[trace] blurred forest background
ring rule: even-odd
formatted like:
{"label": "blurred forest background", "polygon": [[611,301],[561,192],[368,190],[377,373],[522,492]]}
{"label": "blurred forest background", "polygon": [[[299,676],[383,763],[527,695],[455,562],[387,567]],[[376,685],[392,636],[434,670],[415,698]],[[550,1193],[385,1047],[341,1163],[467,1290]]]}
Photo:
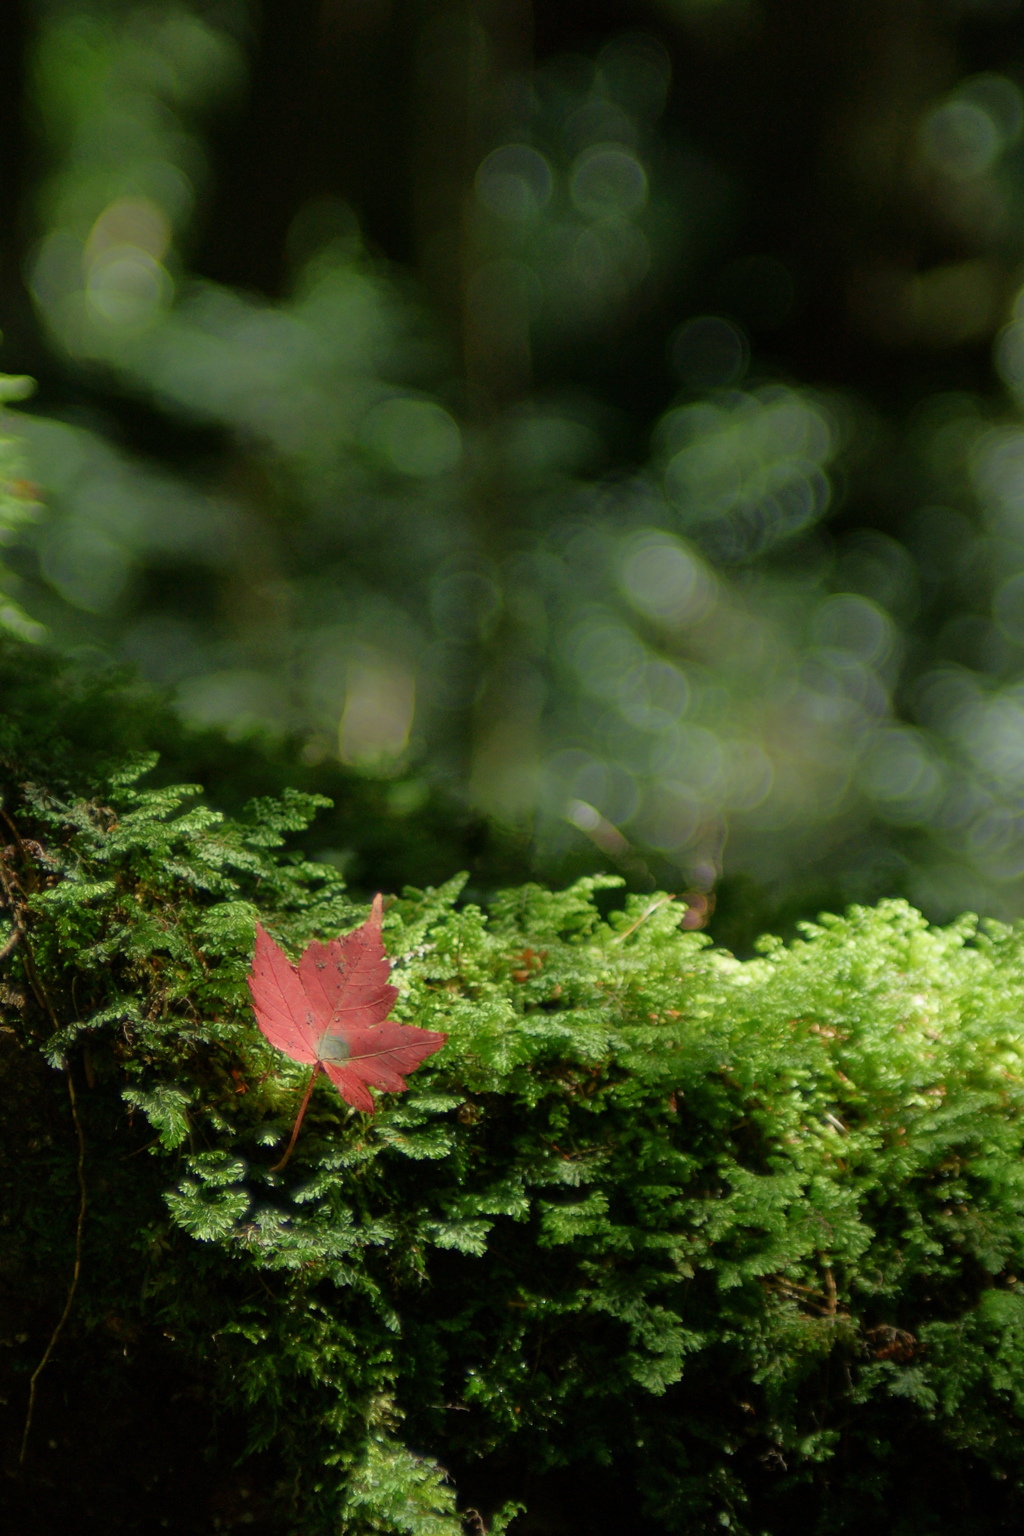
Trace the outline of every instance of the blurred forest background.
{"label": "blurred forest background", "polygon": [[164,691],[194,735],[193,767],[222,798],[285,777],[335,796],[313,851],[346,867],[358,886],[443,878],[469,863],[479,890],[501,878],[617,867],[632,886],[688,891],[698,921],[704,893],[721,886],[720,937],[832,903],[901,891],[937,920],[967,909],[1024,915],[1024,17],[1019,0],[495,0],[12,0],[0,9],[5,80],[0,188],[0,365],[38,380],[36,395],[7,419],[23,461],[7,468],[2,623],[91,667],[126,662]]}

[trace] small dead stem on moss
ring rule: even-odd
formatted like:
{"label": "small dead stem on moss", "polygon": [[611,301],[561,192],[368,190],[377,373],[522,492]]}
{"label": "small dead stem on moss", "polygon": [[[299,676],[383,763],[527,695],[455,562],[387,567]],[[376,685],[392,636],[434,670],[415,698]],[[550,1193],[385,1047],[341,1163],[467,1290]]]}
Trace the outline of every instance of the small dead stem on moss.
{"label": "small dead stem on moss", "polygon": [[84,1171],[85,1157],[85,1141],[70,1066],[64,1068],[77,1144],[76,1175],[79,1197],[75,1234],[74,1261],[72,1275],[63,1311],[51,1334],[45,1350],[30,1379],[27,1409],[19,1456],[19,1466],[23,1466],[26,1458],[35,1405],[38,1380],[53,1354],[72,1309],[81,1273],[84,1225],[87,1206],[87,1194]]}
{"label": "small dead stem on moss", "polygon": [[[87,1189],[85,1179],[85,1140],[70,1063],[66,1063],[63,1068],[76,1140],[75,1170],[78,1193],[78,1204],[75,1228],[73,1268],[63,1310],[51,1333],[42,1356],[30,1377],[27,1407],[18,1460],[19,1467],[25,1463],[33,1419],[39,1378],[52,1357],[72,1310],[81,1274],[84,1228],[87,1206]],[[12,918],[13,930],[5,944],[0,958],[6,958],[20,941],[25,972],[37,1002],[56,1032],[60,1027],[54,1007],[38,975],[28,931],[28,916],[19,878],[6,868],[6,859],[0,853],[0,884]],[[29,872],[28,851],[17,827],[4,807],[0,806],[0,817],[12,833],[17,851]]]}

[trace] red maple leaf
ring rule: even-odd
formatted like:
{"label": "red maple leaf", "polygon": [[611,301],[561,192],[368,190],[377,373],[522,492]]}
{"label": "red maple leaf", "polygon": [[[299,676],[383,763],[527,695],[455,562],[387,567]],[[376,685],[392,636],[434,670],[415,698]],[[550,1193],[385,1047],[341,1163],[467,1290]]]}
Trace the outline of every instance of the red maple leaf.
{"label": "red maple leaf", "polygon": [[258,1026],[270,1043],[294,1060],[314,1066],[286,1153],[277,1167],[282,1167],[291,1153],[317,1075],[323,1070],[335,1085],[343,1099],[356,1108],[373,1114],[375,1106],[369,1087],[402,1092],[406,1087],[405,1077],[445,1043],[447,1035],[387,1020],[398,993],[389,983],[389,965],[381,937],[382,897],[376,896],[368,920],[346,936],[325,945],[315,941],[308,945],[296,968],[261,925],[257,925],[256,948],[248,983]]}

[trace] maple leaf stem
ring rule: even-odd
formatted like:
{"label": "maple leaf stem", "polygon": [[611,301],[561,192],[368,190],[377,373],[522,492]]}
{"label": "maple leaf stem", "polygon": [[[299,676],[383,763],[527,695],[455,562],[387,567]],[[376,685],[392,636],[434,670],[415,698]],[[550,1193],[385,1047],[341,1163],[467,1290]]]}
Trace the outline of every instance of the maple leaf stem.
{"label": "maple leaf stem", "polygon": [[312,1092],[315,1081],[320,1069],[320,1063],[316,1062],[313,1067],[295,1120],[287,1147],[281,1159],[268,1170],[272,1172],[278,1172],[286,1165],[292,1153]]}

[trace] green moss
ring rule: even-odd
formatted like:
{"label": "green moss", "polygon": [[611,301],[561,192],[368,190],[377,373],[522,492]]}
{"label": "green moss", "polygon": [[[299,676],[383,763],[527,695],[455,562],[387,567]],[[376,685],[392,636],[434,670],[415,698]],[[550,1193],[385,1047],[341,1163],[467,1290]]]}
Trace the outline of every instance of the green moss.
{"label": "green moss", "polygon": [[562,893],[519,886],[483,910],[460,899],[461,880],[391,900],[384,924],[402,1020],[447,1032],[450,1042],[369,1118],[350,1109],[321,1081],[291,1163],[272,1173],[305,1080],[255,1029],[245,986],[257,914],[291,952],[363,920],[337,869],[292,851],[322,801],[294,791],[227,820],[186,789],[144,786],[146,761],[112,770],[103,732],[123,749],[132,732],[66,698],[40,661],[38,729],[9,717],[4,740],[7,903],[0,945],[22,918],[27,931],[5,962],[0,1054],[6,1125],[0,1156],[3,1411],[10,1464],[16,1461],[30,1377],[65,1302],[74,1257],[77,1149],[66,1078],[76,1087],[88,1195],[80,1285],[66,1330],[44,1374],[25,1467],[6,1494],[14,1509],[97,1505],[137,1473],[136,1526],[107,1515],[110,1529],[150,1529],[170,1509],[178,1530],[230,1529],[243,1495],[257,1530],[455,1534],[458,1497],[484,1509],[610,1471],[637,1517],[667,1531],[1011,1530],[1024,1462],[1024,934],[969,919],[936,931],[902,901],[823,920],[791,946],[769,941],[744,963],[686,931],[671,900],[636,896],[603,920],[595,900],[611,877],[586,878]]}

